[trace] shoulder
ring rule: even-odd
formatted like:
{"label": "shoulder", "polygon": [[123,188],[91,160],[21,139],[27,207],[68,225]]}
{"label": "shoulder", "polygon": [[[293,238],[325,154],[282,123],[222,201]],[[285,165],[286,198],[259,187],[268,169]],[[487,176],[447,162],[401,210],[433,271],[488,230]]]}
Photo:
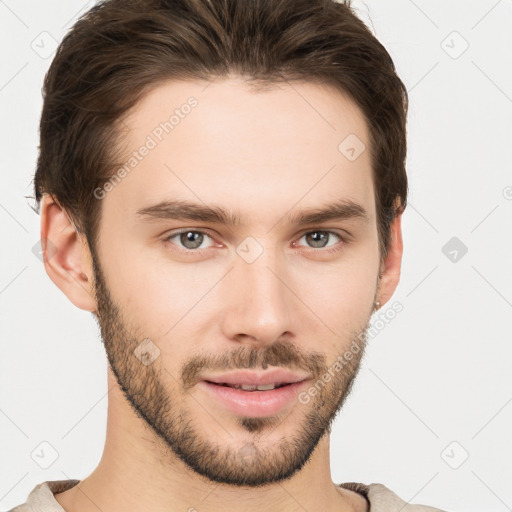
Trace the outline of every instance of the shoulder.
{"label": "shoulder", "polygon": [[368,485],[355,482],[339,484],[342,487],[362,494],[369,502],[371,512],[446,512],[441,509],[419,504],[411,504],[405,501],[395,493],[384,485],[379,483],[373,483]]}
{"label": "shoulder", "polygon": [[35,486],[28,496],[26,502],[15,507],[7,512],[66,512],[55,499],[54,494],[67,490],[79,483],[79,480],[56,480],[52,481],[45,481]]}

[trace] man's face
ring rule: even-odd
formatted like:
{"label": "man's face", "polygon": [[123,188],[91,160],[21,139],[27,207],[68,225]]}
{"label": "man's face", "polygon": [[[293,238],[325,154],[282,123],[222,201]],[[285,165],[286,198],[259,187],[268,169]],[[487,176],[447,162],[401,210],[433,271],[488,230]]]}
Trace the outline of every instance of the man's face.
{"label": "man's face", "polygon": [[[368,131],[361,113],[350,100],[330,88],[310,83],[287,85],[256,93],[236,78],[211,82],[171,82],[150,91],[125,121],[127,158],[137,150],[137,163],[109,189],[101,203],[102,211],[98,247],[93,255],[98,318],[110,365],[129,403],[153,430],[170,454],[175,454],[192,469],[211,480],[235,485],[256,486],[281,480],[299,471],[330,427],[359,368],[366,331],[376,297],[379,263],[375,205],[369,150],[360,153],[362,141],[368,149]],[[280,367],[306,379],[284,398],[283,390],[229,391],[237,399],[219,399],[219,386],[204,381],[242,368],[261,374]],[[232,225],[209,218],[176,218],[165,214],[165,207],[147,209],[166,201],[191,202],[203,208],[223,208],[239,221]],[[300,223],[298,213],[312,213],[339,201],[352,201],[366,210],[367,219],[357,215]],[[160,126],[178,109],[174,127],[167,132]],[[198,102],[191,108],[181,108],[191,96]]]}

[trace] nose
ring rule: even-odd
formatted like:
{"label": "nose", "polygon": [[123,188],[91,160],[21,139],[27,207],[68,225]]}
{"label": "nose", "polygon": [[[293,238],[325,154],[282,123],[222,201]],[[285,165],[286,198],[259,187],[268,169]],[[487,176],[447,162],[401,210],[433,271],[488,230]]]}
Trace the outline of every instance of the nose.
{"label": "nose", "polygon": [[271,344],[282,336],[292,334],[292,320],[293,294],[287,286],[287,274],[285,262],[271,249],[266,248],[256,261],[249,263],[242,258],[237,256],[234,261],[234,267],[222,284],[221,296],[223,301],[222,330],[226,338],[256,347],[263,347]]}

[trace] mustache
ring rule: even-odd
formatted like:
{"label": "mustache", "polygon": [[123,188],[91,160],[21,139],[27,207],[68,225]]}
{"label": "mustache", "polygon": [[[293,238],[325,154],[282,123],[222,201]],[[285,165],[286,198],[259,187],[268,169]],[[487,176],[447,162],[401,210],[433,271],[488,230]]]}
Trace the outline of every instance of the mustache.
{"label": "mustache", "polygon": [[232,352],[215,356],[196,356],[181,366],[181,376],[183,385],[186,391],[196,384],[199,376],[206,370],[211,371],[228,371],[242,369],[266,369],[269,365],[291,370],[304,370],[315,376],[320,375],[327,370],[327,366],[324,353],[319,352],[301,353],[293,343],[285,341],[275,343],[264,349],[256,349],[246,346],[242,346]]}

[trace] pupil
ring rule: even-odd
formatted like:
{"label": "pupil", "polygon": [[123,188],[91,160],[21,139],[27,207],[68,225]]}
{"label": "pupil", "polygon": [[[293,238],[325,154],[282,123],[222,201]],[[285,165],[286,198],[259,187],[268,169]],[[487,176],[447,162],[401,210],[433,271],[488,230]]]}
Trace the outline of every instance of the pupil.
{"label": "pupil", "polygon": [[[195,249],[201,245],[202,241],[203,234],[198,232],[194,232],[186,232],[181,234],[180,239],[181,237],[181,242],[186,248],[191,249]],[[191,241],[192,245],[188,245]]]}
{"label": "pupil", "polygon": [[[326,233],[322,232],[313,232],[307,235],[307,236],[312,239],[314,248],[315,247],[325,247],[325,246],[327,239]],[[319,238],[323,238],[321,239],[319,241]]]}

